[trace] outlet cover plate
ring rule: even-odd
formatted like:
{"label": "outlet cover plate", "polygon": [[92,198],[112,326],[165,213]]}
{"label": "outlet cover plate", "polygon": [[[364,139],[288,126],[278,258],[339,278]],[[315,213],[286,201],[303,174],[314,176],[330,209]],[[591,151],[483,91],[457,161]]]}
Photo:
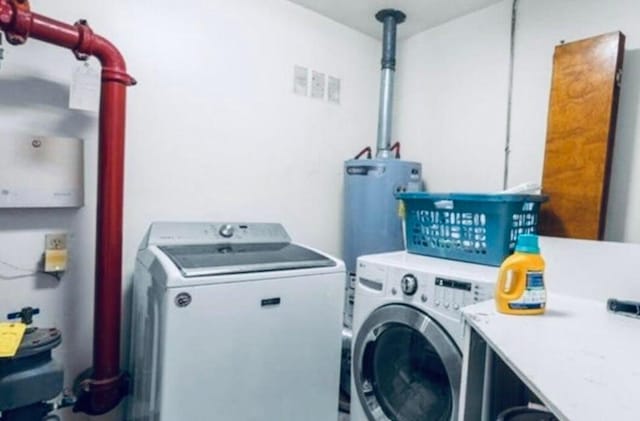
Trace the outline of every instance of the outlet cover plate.
{"label": "outlet cover plate", "polygon": [[52,233],[45,235],[45,250],[62,250],[67,249],[67,233]]}

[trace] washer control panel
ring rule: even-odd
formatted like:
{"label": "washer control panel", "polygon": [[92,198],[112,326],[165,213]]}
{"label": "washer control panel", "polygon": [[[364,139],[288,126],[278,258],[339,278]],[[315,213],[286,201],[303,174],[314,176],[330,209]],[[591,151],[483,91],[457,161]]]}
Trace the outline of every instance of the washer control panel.
{"label": "washer control panel", "polygon": [[281,224],[273,223],[248,223],[226,222],[203,223],[195,222],[156,222],[151,225],[140,249],[145,248],[151,245],[183,245],[206,244],[251,244],[274,243],[290,243],[291,239]]}

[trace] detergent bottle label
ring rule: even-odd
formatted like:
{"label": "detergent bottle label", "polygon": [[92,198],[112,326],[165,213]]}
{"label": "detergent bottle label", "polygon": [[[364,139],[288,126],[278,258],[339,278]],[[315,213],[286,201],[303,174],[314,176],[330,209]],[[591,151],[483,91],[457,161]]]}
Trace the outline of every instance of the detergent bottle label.
{"label": "detergent bottle label", "polygon": [[546,294],[544,285],[543,272],[541,271],[527,271],[526,276],[526,283],[524,291],[520,298],[509,302],[508,304],[510,309],[541,309],[545,307],[546,299]]}

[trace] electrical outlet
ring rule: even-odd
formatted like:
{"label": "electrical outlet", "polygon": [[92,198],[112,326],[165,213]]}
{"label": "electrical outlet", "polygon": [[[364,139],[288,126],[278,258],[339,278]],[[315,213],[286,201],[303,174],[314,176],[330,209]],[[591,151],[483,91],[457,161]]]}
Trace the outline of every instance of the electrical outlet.
{"label": "electrical outlet", "polygon": [[45,234],[45,250],[62,250],[67,249],[67,233],[53,233],[51,234]]}

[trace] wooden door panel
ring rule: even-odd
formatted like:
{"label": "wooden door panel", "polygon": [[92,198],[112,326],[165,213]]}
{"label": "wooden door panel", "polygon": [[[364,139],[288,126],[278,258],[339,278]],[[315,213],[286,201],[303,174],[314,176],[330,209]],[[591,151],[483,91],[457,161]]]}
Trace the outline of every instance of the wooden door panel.
{"label": "wooden door panel", "polygon": [[550,201],[541,208],[539,232],[544,235],[589,239],[601,239],[604,231],[609,177],[619,94],[619,80],[621,73],[625,38],[622,33],[617,32],[559,45],[555,47],[542,187],[545,194],[549,195]]}

